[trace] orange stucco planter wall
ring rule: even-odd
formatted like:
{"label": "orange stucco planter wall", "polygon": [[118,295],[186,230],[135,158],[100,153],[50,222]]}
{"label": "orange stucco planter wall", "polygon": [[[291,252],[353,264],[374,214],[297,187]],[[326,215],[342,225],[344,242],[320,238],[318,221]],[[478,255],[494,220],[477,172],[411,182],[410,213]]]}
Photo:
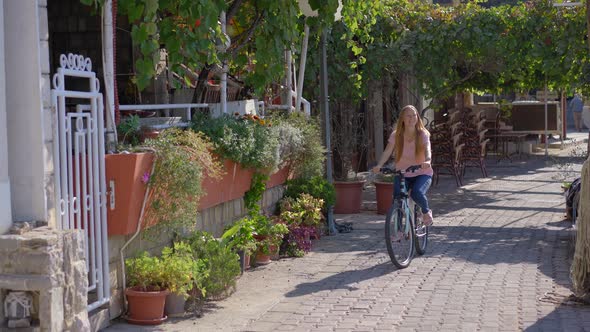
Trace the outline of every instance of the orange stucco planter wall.
{"label": "orange stucco planter wall", "polygon": [[[142,179],[146,173],[150,174],[155,155],[151,153],[132,153],[130,154],[110,154],[105,156],[106,183],[108,192],[107,195],[107,210],[108,236],[115,235],[125,235],[135,233],[145,193],[147,189],[147,185]],[[114,181],[114,198],[115,204],[113,210],[110,203],[113,194],[110,190],[110,181]]]}
{"label": "orange stucco planter wall", "polygon": [[[147,185],[143,180],[144,174],[150,174],[154,158],[152,153],[133,153],[131,154],[113,154],[105,156],[106,179],[108,188],[111,181],[115,183],[114,198],[116,207],[112,210],[109,204],[113,193],[107,193],[107,213],[108,235],[126,235],[135,233]],[[253,170],[243,168],[238,164],[230,160],[223,160],[223,167],[224,175],[218,180],[205,175],[202,182],[202,186],[204,194],[199,201],[199,211],[242,197],[250,188]],[[285,167],[271,175],[266,185],[268,189],[284,183],[289,175],[289,167]],[[145,215],[144,225],[151,225],[155,222]],[[149,196],[146,209],[149,205]]]}
{"label": "orange stucco planter wall", "polygon": [[209,177],[206,174],[202,182],[202,186],[204,193],[199,202],[199,211],[206,209],[224,202],[243,197],[244,193],[249,190],[253,173],[253,171],[241,167],[241,165],[229,160],[223,160],[223,170],[225,173],[220,179],[216,179]]}

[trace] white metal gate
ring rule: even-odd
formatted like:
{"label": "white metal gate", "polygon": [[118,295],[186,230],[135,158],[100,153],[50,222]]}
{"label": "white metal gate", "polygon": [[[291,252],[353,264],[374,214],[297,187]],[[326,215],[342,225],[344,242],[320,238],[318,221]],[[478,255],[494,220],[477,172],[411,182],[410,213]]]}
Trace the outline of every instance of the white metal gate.
{"label": "white metal gate", "polygon": [[[60,66],[53,77],[52,106],[54,113],[54,153],[57,223],[63,229],[84,229],[86,244],[85,251],[89,285],[88,284],[89,300],[88,311],[92,310],[108,302],[110,297],[109,284],[108,248],[106,214],[106,188],[105,175],[103,97],[100,91],[100,84],[92,68],[91,60],[80,55],[62,54],[60,58]],[[88,91],[66,90],[66,79],[74,77],[88,82]],[[80,105],[90,105],[90,107],[77,107]]]}

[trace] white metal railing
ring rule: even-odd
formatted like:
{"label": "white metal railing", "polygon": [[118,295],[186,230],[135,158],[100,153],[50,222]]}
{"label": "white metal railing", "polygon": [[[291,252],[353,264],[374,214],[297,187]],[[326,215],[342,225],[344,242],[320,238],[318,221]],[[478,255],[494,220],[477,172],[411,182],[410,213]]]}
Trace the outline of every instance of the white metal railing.
{"label": "white metal railing", "polygon": [[134,105],[120,105],[118,110],[163,110],[166,117],[170,116],[169,109],[185,109],[186,113],[185,115],[187,122],[191,122],[191,110],[198,108],[208,108],[210,104],[204,103],[197,103],[193,104],[156,104]]}
{"label": "white metal railing", "polygon": [[[291,112],[292,111],[297,111],[295,106],[291,106],[282,104],[283,105],[269,104],[271,105],[266,105],[266,109],[269,110],[287,110]],[[306,116],[310,116],[310,102],[304,98],[302,96],[300,99],[301,104],[303,104],[303,111]],[[297,95],[296,91],[292,91],[293,96],[297,97]],[[264,102],[260,102],[263,106],[264,108]]]}
{"label": "white metal railing", "polygon": [[[100,91],[100,84],[92,68],[91,60],[80,55],[62,54],[60,58],[60,66],[53,78],[51,96],[54,119],[54,157],[57,216],[58,226],[62,229],[83,229],[85,236],[85,255],[88,274],[88,291],[96,292],[96,300],[87,306],[90,311],[110,301],[110,292],[106,213],[105,150],[105,133],[103,113],[103,97]],[[90,91],[73,91],[65,89],[65,81],[69,76],[88,79]],[[65,103],[73,98],[88,100],[89,104],[82,107],[76,107],[76,112],[68,112]]]}

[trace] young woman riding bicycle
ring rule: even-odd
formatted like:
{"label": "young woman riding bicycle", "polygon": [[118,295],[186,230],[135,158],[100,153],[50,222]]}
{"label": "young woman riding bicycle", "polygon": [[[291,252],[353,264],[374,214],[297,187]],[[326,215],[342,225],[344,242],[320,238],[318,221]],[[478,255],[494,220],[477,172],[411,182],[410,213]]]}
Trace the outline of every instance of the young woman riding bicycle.
{"label": "young woman riding bicycle", "polygon": [[[381,168],[389,159],[395,151],[395,170],[404,170],[412,165],[421,165],[421,169],[414,172],[405,174],[406,188],[411,189],[411,197],[416,204],[421,208],[423,215],[423,222],[425,226],[430,226],[433,222],[432,212],[428,204],[426,193],[432,182],[433,171],[431,167],[431,153],[430,134],[423,124],[416,108],[411,105],[406,105],[402,109],[398,122],[394,131],[388,139],[388,143],[378,163],[372,170],[375,173],[379,173]],[[400,181],[397,176],[394,181],[394,197],[398,197],[400,193]]]}

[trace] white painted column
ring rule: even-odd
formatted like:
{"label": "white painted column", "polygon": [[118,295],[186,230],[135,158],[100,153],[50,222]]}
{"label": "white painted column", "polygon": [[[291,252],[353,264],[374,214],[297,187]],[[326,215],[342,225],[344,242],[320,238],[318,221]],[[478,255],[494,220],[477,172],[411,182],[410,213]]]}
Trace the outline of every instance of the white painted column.
{"label": "white painted column", "polygon": [[4,12],[2,6],[0,6],[0,235],[6,233],[12,224],[11,202],[10,187],[10,180],[8,174],[8,147],[6,131],[7,131],[6,118],[6,87],[4,47]]}
{"label": "white painted column", "polygon": [[4,7],[4,16],[6,104],[6,118],[8,149],[8,175],[10,179],[13,221],[36,220],[48,222],[47,193],[53,191],[52,176],[53,169],[51,155],[51,114],[49,110],[49,69],[46,0],[6,0],[2,2]]}

